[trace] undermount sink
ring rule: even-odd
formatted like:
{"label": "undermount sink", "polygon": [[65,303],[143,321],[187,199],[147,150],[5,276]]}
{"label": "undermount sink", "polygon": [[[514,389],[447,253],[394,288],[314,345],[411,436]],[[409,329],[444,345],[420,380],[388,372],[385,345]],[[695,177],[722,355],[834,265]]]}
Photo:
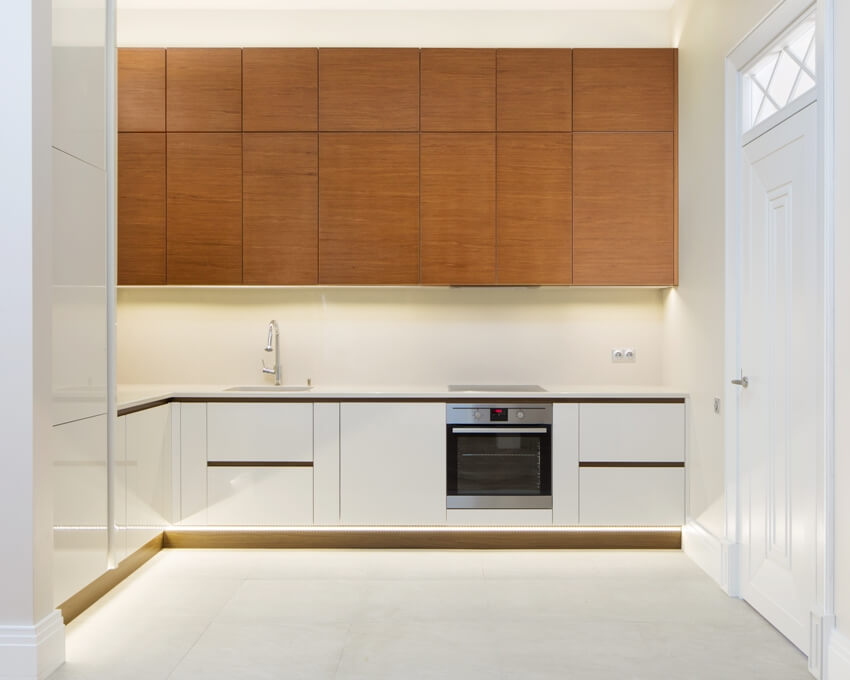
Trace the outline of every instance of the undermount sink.
{"label": "undermount sink", "polygon": [[308,391],[314,388],[312,385],[249,385],[247,386],[235,386],[227,388],[223,391],[246,392],[293,392]]}

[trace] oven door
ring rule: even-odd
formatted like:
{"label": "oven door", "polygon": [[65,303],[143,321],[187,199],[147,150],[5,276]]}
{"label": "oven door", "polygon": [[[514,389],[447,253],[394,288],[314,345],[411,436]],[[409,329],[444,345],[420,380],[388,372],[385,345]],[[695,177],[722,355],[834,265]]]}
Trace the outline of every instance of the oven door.
{"label": "oven door", "polygon": [[552,477],[551,450],[551,426],[476,426],[448,425],[447,430],[447,508],[454,509],[540,508],[552,509],[551,481]]}

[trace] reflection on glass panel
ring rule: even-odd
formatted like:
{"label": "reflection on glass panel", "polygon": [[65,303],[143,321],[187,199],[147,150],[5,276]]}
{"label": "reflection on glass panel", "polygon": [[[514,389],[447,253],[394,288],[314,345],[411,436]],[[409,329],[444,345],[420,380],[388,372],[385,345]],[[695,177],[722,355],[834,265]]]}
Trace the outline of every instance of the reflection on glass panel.
{"label": "reflection on glass panel", "polygon": [[813,12],[790,30],[756,61],[743,75],[745,94],[743,105],[743,126],[745,132],[787,106],[796,99],[816,86],[815,14]]}

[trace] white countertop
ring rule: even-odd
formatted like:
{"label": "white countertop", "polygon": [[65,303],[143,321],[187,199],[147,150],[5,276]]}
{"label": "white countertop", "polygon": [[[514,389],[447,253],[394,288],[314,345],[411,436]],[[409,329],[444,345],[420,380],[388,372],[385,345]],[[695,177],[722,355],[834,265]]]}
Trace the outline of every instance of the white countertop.
{"label": "white countertop", "polygon": [[542,385],[544,392],[449,391],[447,385],[424,386],[401,385],[387,386],[331,386],[319,385],[303,391],[228,391],[229,385],[158,385],[124,384],[118,386],[117,406],[119,410],[138,407],[154,402],[171,399],[220,399],[224,398],[269,400],[276,399],[293,401],[366,399],[382,400],[411,399],[443,399],[477,401],[502,401],[520,399],[554,400],[584,398],[685,398],[689,395],[682,390],[663,386],[630,385],[626,386],[606,385],[560,386]]}

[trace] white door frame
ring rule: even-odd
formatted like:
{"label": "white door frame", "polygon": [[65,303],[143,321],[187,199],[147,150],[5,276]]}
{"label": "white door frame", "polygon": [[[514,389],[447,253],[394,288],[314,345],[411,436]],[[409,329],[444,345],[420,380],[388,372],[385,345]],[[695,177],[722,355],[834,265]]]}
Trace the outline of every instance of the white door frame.
{"label": "white door frame", "polygon": [[727,56],[725,102],[725,345],[724,350],[726,418],[724,429],[725,459],[725,537],[724,582],[730,595],[740,596],[740,540],[744,509],[740,501],[740,461],[739,438],[740,416],[739,389],[728,382],[741,372],[740,310],[741,250],[742,87],[740,71],[797,19],[815,5],[817,13],[818,176],[817,181],[818,218],[823,227],[824,353],[824,388],[823,457],[818,462],[816,565],[816,609],[812,614],[809,670],[820,678],[831,629],[834,625],[834,263],[834,79],[833,34],[834,0],[782,0]]}

